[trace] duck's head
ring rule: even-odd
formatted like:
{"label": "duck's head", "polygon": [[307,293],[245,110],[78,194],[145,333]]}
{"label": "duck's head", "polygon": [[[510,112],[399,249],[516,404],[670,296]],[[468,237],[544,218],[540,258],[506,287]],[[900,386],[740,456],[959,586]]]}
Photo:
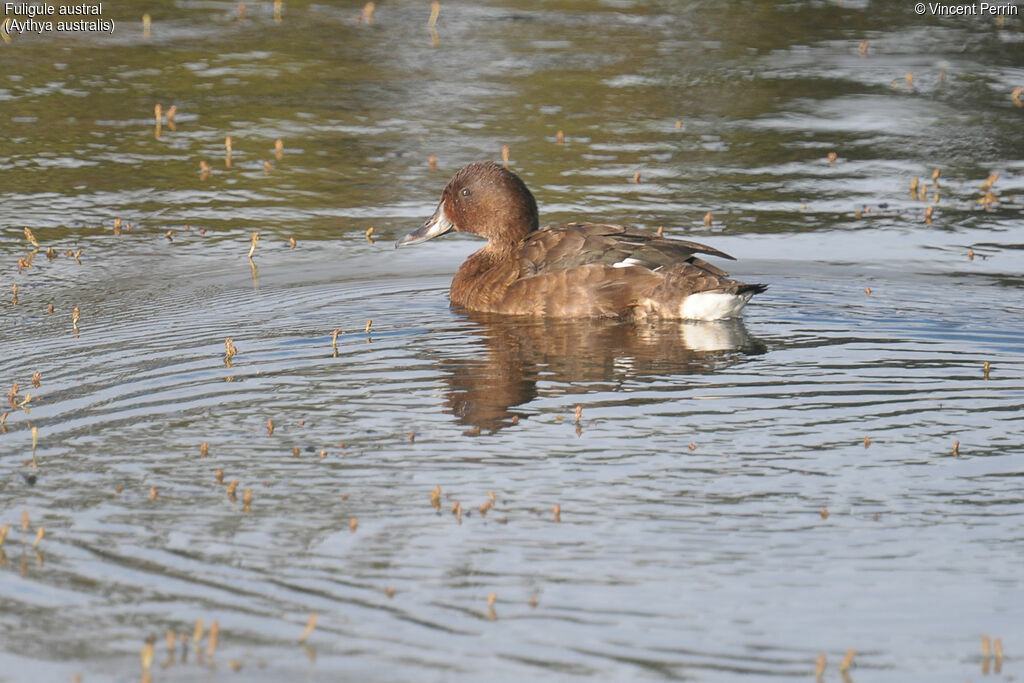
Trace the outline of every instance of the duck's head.
{"label": "duck's head", "polygon": [[444,188],[437,209],[422,227],[395,243],[397,247],[420,243],[452,231],[468,232],[486,238],[494,245],[514,245],[538,228],[538,213],[535,199],[521,179],[514,173],[493,162],[479,162],[464,166]]}

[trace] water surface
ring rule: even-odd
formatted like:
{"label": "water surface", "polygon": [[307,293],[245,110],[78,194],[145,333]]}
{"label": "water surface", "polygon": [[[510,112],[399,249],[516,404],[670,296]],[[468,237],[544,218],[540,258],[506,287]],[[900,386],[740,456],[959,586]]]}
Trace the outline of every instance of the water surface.
{"label": "water surface", "polygon": [[[565,679],[812,680],[818,655],[827,655],[826,680],[838,680],[844,652],[858,650],[848,678],[884,682],[1021,677],[1024,390],[1024,111],[1010,95],[1024,80],[1022,17],[920,17],[898,4],[635,2],[519,2],[445,3],[433,36],[425,5],[378,3],[371,25],[356,4],[285,3],[279,22],[270,3],[197,2],[105,3],[116,33],[21,36],[0,47],[0,261],[3,265],[0,382],[20,385],[0,436],[0,522],[12,526],[0,557],[0,680],[135,680],[145,639],[156,636],[153,680],[253,680]],[[459,235],[395,252],[391,244],[430,215],[444,182],[465,162],[499,158],[502,145],[538,200],[544,223],[591,217],[707,242],[740,259],[725,266],[739,279],[770,284],[738,320],[715,324],[519,321],[456,314],[447,307],[450,276],[479,243]],[[213,658],[191,645],[196,619],[221,629]],[[154,130],[154,104],[178,107],[174,125]],[[982,659],[984,635],[1002,639],[1005,659]],[[303,646],[297,642],[312,611],[318,622]],[[261,233],[252,268],[247,257],[251,232]],[[928,186],[923,199],[910,193],[912,178]],[[165,632],[185,634],[168,654]],[[239,352],[225,364],[226,337]]]}

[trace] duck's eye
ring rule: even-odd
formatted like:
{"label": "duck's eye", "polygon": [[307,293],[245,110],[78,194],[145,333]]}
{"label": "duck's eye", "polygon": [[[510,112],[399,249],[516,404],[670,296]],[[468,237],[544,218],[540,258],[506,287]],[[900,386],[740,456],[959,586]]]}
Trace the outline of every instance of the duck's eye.
{"label": "duck's eye", "polygon": [[460,193],[463,197],[468,197],[471,193],[469,189],[467,188],[463,188]]}

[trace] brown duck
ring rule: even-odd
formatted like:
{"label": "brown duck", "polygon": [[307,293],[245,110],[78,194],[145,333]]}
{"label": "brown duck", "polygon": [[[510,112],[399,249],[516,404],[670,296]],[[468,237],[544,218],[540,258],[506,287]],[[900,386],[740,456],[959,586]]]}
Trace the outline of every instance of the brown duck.
{"label": "brown duck", "polygon": [[455,275],[449,292],[453,307],[469,311],[561,318],[588,317],[636,318],[652,317],[698,320],[714,320],[736,316],[753,295],[767,290],[764,284],[747,284],[728,278],[726,272],[695,256],[699,253],[735,260],[725,253],[696,242],[661,238],[651,233],[619,225],[591,223],[575,223],[539,228],[536,200],[518,176],[494,162],[480,162],[463,167],[444,188],[437,209],[422,227],[396,243],[396,247],[423,242],[454,230],[482,236],[489,242],[468,258]]}

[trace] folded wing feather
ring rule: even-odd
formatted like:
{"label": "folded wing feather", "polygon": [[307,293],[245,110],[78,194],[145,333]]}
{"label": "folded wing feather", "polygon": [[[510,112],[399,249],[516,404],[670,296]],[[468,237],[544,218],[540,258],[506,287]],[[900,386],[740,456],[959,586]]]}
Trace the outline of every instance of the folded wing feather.
{"label": "folded wing feather", "polygon": [[564,225],[545,227],[529,236],[521,252],[520,277],[568,270],[590,264],[602,264],[619,267],[635,266],[653,270],[688,262],[718,276],[727,276],[724,271],[696,257],[697,253],[708,254],[732,260],[731,256],[711,247],[695,242],[662,238],[650,233],[618,225],[587,223],[573,223]]}

